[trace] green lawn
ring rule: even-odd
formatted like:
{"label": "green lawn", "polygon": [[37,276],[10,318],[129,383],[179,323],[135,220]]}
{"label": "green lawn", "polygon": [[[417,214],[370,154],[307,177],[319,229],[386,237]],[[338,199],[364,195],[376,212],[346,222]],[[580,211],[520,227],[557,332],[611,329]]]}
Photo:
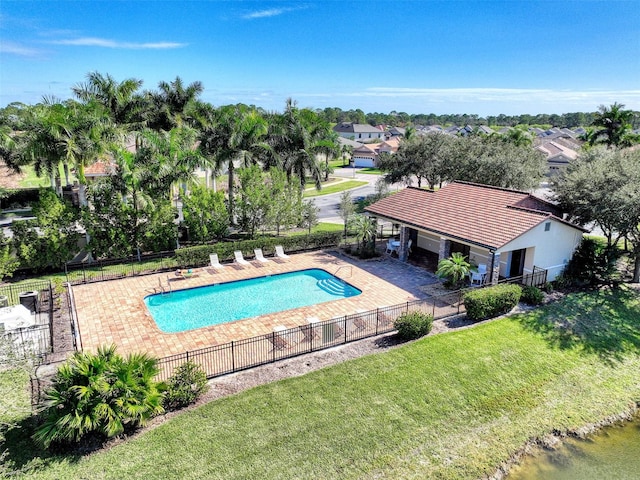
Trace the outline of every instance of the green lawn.
{"label": "green lawn", "polygon": [[[45,175],[41,177],[37,176],[33,167],[31,166],[22,166],[22,171],[26,176],[20,181],[19,186],[21,188],[51,187],[51,181],[48,175]],[[62,166],[60,166],[59,169],[63,185],[66,185],[66,182]],[[71,173],[69,179],[72,184],[77,178]]]}
{"label": "green lawn", "polygon": [[323,186],[322,190],[318,191],[314,189],[305,191],[304,193],[304,197],[307,198],[336,193],[351,189],[368,184],[369,183],[365,181],[351,180],[340,182],[326,186]]}
{"label": "green lawn", "polygon": [[377,168],[367,167],[366,168],[362,168],[357,171],[357,173],[368,174],[382,175],[386,173],[381,170]]}
{"label": "green lawn", "polygon": [[[557,303],[532,312],[490,322],[469,329],[428,337],[382,354],[367,356],[302,376],[263,386],[199,407],[110,450],[83,457],[66,457],[42,453],[27,440],[28,422],[21,423],[22,429],[9,431],[0,451],[6,449],[5,468],[22,469],[27,478],[92,478],[327,479],[396,479],[413,478],[474,479],[489,473],[528,440],[555,430],[573,429],[623,411],[640,399],[640,301],[638,294],[622,288],[618,293],[574,294]],[[0,397],[0,411],[6,411],[15,401],[23,405],[26,392],[16,400],[16,389],[6,389]],[[26,405],[16,420],[30,412]]]}

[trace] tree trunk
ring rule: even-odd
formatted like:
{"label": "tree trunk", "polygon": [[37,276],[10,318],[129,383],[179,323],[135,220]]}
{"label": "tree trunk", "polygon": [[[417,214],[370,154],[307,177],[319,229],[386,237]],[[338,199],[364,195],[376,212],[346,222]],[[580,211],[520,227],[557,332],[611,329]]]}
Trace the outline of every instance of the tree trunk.
{"label": "tree trunk", "polygon": [[634,267],[633,277],[632,282],[635,283],[640,283],[640,252],[637,252],[635,256]]}
{"label": "tree trunk", "polygon": [[230,159],[228,169],[228,205],[229,219],[232,225],[235,225],[234,210],[234,197],[233,190],[234,180],[233,182],[234,176],[234,169],[233,160]]}

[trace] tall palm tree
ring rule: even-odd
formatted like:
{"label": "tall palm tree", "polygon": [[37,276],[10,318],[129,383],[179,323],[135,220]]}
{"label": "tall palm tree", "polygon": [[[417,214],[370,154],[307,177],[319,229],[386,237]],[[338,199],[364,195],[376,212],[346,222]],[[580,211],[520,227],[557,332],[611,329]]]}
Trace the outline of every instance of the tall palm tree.
{"label": "tall palm tree", "polygon": [[631,123],[633,116],[633,111],[629,110],[623,110],[624,105],[615,103],[609,107],[602,105],[599,108],[594,117],[593,125],[600,128],[597,134],[592,141],[596,143],[603,143],[610,147],[614,146],[619,147],[623,147],[630,146],[637,138],[630,134],[632,128]]}
{"label": "tall palm tree", "polygon": [[191,110],[197,102],[199,95],[203,92],[204,88],[201,82],[197,81],[185,86],[179,75],[174,81],[170,82],[161,81],[158,86],[159,91],[148,94],[151,101],[151,118],[149,123],[149,127],[155,130],[163,130],[168,131],[173,128],[178,127],[191,120]]}
{"label": "tall palm tree", "polygon": [[282,162],[283,167],[287,173],[289,179],[293,176],[298,177],[301,191],[305,188],[307,173],[311,177],[319,191],[321,187],[321,172],[316,157],[316,150],[323,141],[330,139],[331,131],[326,123],[321,122],[317,114],[309,109],[298,109],[293,99],[287,99],[285,110],[283,114],[273,116],[271,124],[272,128],[270,135],[270,141]]}
{"label": "tall palm tree", "polygon": [[143,97],[138,91],[143,84],[142,80],[131,78],[119,82],[110,75],[96,72],[89,72],[86,77],[86,82],[78,84],[72,88],[74,95],[80,100],[86,103],[94,102],[102,106],[113,123],[125,131],[137,130],[142,127],[143,119],[142,113],[145,105]]}
{"label": "tall palm tree", "polygon": [[209,112],[209,122],[201,128],[199,136],[199,148],[203,155],[210,159],[214,172],[222,172],[226,167],[228,174],[228,202],[229,216],[232,222],[234,218],[234,207],[235,169],[239,167],[247,167],[262,160],[265,167],[271,162],[267,160],[273,156],[273,150],[266,140],[268,128],[265,118],[255,109],[242,105],[229,105]]}

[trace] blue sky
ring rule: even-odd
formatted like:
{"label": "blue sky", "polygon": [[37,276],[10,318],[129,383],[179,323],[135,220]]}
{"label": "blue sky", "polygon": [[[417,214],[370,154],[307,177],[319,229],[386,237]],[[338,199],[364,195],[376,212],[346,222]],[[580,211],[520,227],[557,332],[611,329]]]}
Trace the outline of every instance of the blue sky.
{"label": "blue sky", "polygon": [[216,105],[242,102],[281,112],[287,97],[295,99],[301,107],[359,109],[366,112],[465,113],[482,115],[595,111],[600,104],[620,103],[640,111],[640,0],[576,1],[427,1],[224,1],[2,0],[0,7],[0,107],[14,101],[35,104],[44,96],[71,97],[70,87],[83,81],[89,71],[107,72],[119,80],[132,77],[143,80],[145,89],[154,90],[160,80],[169,81],[180,75],[184,82],[201,81],[205,88],[202,99]]}

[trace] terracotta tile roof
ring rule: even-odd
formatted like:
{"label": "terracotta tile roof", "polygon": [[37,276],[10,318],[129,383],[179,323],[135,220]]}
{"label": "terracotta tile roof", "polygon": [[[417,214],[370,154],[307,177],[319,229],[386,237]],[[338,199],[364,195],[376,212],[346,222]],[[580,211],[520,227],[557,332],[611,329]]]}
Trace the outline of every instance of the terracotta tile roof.
{"label": "terracotta tile roof", "polygon": [[560,213],[554,205],[524,192],[462,182],[454,182],[435,192],[410,187],[375,203],[365,209],[370,213],[435,233],[491,249],[499,248],[528,231],[537,225],[551,218],[581,230],[582,229],[561,219]]}
{"label": "terracotta tile roof", "polygon": [[87,166],[84,171],[85,177],[90,177],[105,176],[110,175],[114,173],[115,169],[114,165],[112,163],[99,160],[91,165]]}

